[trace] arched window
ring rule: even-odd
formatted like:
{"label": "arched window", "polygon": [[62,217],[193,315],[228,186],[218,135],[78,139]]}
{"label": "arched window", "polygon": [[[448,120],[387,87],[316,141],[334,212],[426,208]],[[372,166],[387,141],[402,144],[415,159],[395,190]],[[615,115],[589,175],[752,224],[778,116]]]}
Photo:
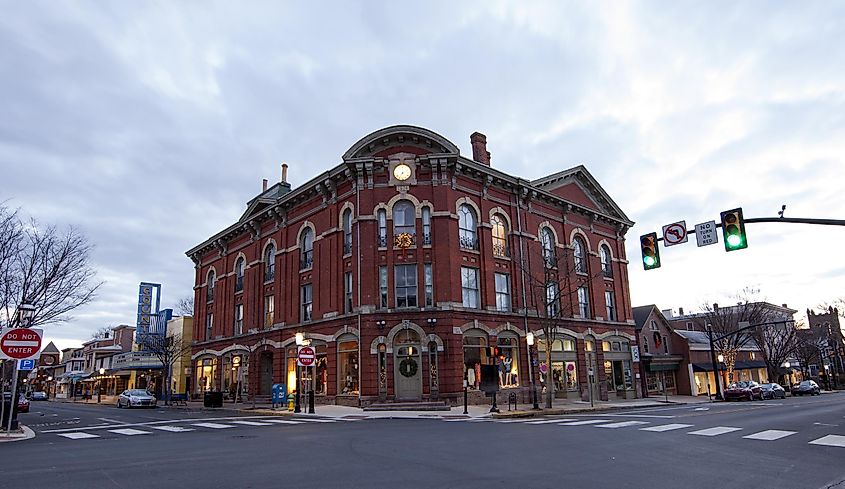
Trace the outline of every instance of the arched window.
{"label": "arched window", "polygon": [[339,374],[338,375],[338,395],[356,395],[359,393],[358,372],[359,365],[358,356],[358,340],[356,336],[347,333],[337,339],[337,349]]}
{"label": "arched window", "polygon": [[602,245],[600,248],[600,257],[602,273],[604,277],[608,278],[612,278],[611,256],[610,251],[607,245]]}
{"label": "arched window", "polygon": [[643,352],[645,353],[649,353],[649,341],[647,336],[643,334],[642,340]]}
{"label": "arched window", "polygon": [[377,211],[378,227],[378,247],[387,247],[387,224],[386,213],[385,209],[380,209]]}
{"label": "arched window", "polygon": [[487,335],[482,329],[471,329],[464,332],[463,339],[463,358],[465,367],[464,376],[469,389],[479,389],[481,381],[481,365],[488,365]]}
{"label": "arched window", "polygon": [[273,280],[275,275],[275,247],[272,243],[266,247],[264,259],[265,261],[265,282],[268,281]]}
{"label": "arched window", "polygon": [[343,214],[342,221],[343,230],[344,234],[344,245],[343,254],[350,254],[352,251],[352,213],[351,209],[346,209]]}
{"label": "arched window", "polygon": [[499,357],[496,359],[496,363],[499,368],[499,386],[507,388],[519,386],[519,339],[513,332],[502,332],[497,339],[497,344],[499,348]]}
{"label": "arched window", "polygon": [[587,265],[585,249],[585,245],[583,241],[580,237],[576,237],[573,242],[574,252],[575,267],[575,271],[579,273],[587,273]]}
{"label": "arched window", "polygon": [[306,228],[303,232],[300,239],[300,270],[304,269],[311,268],[313,264],[313,244],[314,236],[313,232],[310,228]]}
{"label": "arched window", "polygon": [[408,234],[412,236],[412,240],[415,241],[415,208],[413,203],[407,200],[399,200],[393,207],[393,229],[394,236],[398,236],[400,234]]}
{"label": "arched window", "polygon": [[477,229],[477,219],[474,210],[468,204],[463,204],[458,208],[459,228],[459,244],[462,249],[478,250]]}
{"label": "arched window", "polygon": [[547,227],[543,227],[541,231],[541,239],[542,253],[545,265],[548,269],[556,266],[555,248],[555,239],[551,230]]}
{"label": "arched window", "polygon": [[509,257],[509,252],[507,244],[507,227],[506,222],[502,216],[498,214],[494,214],[491,219],[493,246],[493,255],[499,257]]}
{"label": "arched window", "polygon": [[211,270],[208,275],[207,282],[207,291],[206,298],[207,302],[212,302],[214,297],[215,282],[216,280],[215,271]]}
{"label": "arched window", "polygon": [[423,245],[429,245],[432,243],[431,228],[431,212],[430,208],[426,206],[422,208],[421,214],[422,216]]}
{"label": "arched window", "polygon": [[244,282],[245,260],[242,258],[238,258],[236,262],[235,269],[236,280],[235,289],[236,292],[239,292],[243,290]]}

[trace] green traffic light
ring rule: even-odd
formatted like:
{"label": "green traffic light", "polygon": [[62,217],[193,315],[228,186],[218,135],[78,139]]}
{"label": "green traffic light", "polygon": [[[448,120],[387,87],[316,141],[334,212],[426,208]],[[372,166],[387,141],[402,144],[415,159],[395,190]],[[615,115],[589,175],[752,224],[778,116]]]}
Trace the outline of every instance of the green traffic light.
{"label": "green traffic light", "polygon": [[730,247],[733,248],[740,246],[742,241],[741,236],[734,234],[727,236],[727,242]]}
{"label": "green traffic light", "polygon": [[643,258],[644,264],[648,267],[649,267],[653,266],[656,262],[655,258],[652,256],[646,256]]}

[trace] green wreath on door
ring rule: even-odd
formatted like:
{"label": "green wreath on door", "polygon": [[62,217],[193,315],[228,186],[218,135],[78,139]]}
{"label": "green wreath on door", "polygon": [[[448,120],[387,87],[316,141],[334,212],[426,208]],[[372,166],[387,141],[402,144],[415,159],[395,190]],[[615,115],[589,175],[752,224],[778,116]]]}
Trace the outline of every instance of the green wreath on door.
{"label": "green wreath on door", "polygon": [[407,378],[415,376],[418,370],[418,364],[413,358],[409,357],[401,361],[399,365],[399,370],[400,374]]}

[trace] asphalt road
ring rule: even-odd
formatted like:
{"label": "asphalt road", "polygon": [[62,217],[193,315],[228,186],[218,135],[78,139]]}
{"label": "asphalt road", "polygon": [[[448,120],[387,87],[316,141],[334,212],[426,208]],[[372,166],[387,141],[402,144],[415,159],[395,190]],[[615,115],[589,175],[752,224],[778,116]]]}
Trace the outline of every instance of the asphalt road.
{"label": "asphalt road", "polygon": [[230,412],[191,412],[161,409],[128,411],[105,407],[33,402],[32,413],[22,415],[22,422],[37,431],[36,439],[0,445],[0,487],[101,488],[170,487],[201,488],[340,487],[537,488],[782,488],[787,489],[845,487],[845,393],[811,398],[664,407],[602,414],[563,416],[520,420],[414,419],[323,419],[316,417],[237,416]]}

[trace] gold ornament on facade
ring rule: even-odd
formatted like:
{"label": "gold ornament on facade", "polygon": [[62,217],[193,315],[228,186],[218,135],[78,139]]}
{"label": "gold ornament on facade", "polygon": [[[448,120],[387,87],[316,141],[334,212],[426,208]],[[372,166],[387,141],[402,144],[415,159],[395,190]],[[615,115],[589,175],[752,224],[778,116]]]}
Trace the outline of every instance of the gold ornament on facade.
{"label": "gold ornament on facade", "polygon": [[399,248],[406,249],[413,245],[413,236],[409,233],[401,233],[396,235],[394,239],[394,246]]}

